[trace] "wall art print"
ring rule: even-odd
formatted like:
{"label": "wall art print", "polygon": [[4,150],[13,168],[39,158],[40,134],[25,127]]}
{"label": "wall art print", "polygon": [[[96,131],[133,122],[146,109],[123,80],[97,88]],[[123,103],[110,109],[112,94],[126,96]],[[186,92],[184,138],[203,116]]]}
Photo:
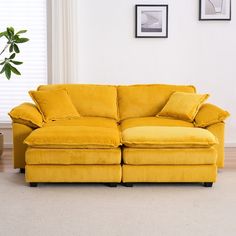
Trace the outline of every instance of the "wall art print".
{"label": "wall art print", "polygon": [[135,33],[136,38],[167,38],[168,36],[168,5],[136,5],[136,35]]}
{"label": "wall art print", "polygon": [[199,10],[199,20],[231,20],[231,0],[198,0],[200,1]]}

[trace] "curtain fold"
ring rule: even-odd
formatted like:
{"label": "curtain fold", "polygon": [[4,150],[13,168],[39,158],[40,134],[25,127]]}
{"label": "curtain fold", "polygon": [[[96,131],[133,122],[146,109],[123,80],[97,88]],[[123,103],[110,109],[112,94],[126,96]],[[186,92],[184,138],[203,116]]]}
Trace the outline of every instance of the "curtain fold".
{"label": "curtain fold", "polygon": [[60,83],[77,83],[77,57],[78,53],[77,44],[77,0],[50,0],[50,5],[48,13],[50,19],[49,24],[51,24],[48,29],[52,32],[48,32],[50,36],[48,39],[52,41],[49,44],[49,52],[51,49],[51,56],[47,58],[51,61],[47,64],[51,65],[50,66],[49,70],[51,70],[49,74],[51,78],[49,78],[49,82],[53,84]]}

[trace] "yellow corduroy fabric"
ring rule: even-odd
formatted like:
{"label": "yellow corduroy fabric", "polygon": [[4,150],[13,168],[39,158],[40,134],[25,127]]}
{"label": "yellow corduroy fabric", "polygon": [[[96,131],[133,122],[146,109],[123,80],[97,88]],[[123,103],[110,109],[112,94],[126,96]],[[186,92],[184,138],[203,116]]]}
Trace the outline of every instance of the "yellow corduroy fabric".
{"label": "yellow corduroy fabric", "polygon": [[81,126],[46,126],[48,127],[39,128],[35,130],[25,139],[24,143],[31,147],[52,148],[114,148],[120,146],[120,135],[118,127],[116,128],[95,127]]}
{"label": "yellow corduroy fabric", "polygon": [[41,114],[35,105],[30,103],[24,103],[14,108],[9,112],[9,116],[10,116],[13,122],[20,123],[28,126],[33,128],[42,127],[43,123],[42,115]]}
{"label": "yellow corduroy fabric", "polygon": [[123,160],[125,164],[134,165],[203,165],[216,164],[217,156],[217,151],[213,148],[182,149],[171,148],[169,149],[152,149],[130,148],[123,148]]}
{"label": "yellow corduroy fabric", "polygon": [[13,134],[13,146],[14,146],[13,150],[14,164],[14,168],[25,168],[25,154],[27,147],[27,145],[23,143],[24,139],[33,131],[33,128],[30,127],[23,124],[15,123],[12,124]]}
{"label": "yellow corduroy fabric", "polygon": [[230,115],[227,111],[223,110],[217,106],[216,106],[212,104],[203,104],[199,110],[195,118],[194,124],[198,127],[206,127],[213,124],[223,121]]}
{"label": "yellow corduroy fabric", "polygon": [[209,96],[208,94],[193,94],[182,92],[174,92],[170,97],[168,101],[164,107],[157,115],[157,116],[161,116],[173,118],[183,120],[190,122],[192,122],[194,119],[199,109],[202,104]]}
{"label": "yellow corduroy fabric", "polygon": [[45,122],[47,122],[53,120],[69,119],[76,118],[80,117],[80,116],[73,104],[66,90],[62,89],[58,89],[60,90],[38,91],[29,91],[29,93],[32,98],[36,104],[42,115]]}
{"label": "yellow corduroy fabric", "polygon": [[135,127],[126,129],[122,131],[122,142],[125,146],[129,147],[162,148],[176,148],[174,147],[181,148],[193,148],[206,147],[210,147],[218,143],[216,137],[210,132],[206,130],[201,128],[179,127],[144,126],[142,127]]}
{"label": "yellow corduroy fabric", "polygon": [[215,182],[217,175],[217,169],[216,165],[147,165],[143,166],[139,165],[140,166],[130,165],[122,165],[122,181],[127,183],[128,182],[134,183],[137,182]]}
{"label": "yellow corduroy fabric", "polygon": [[193,123],[187,122],[186,121],[173,119],[160,117],[141,117],[139,118],[132,118],[124,120],[121,123],[121,130],[125,130],[125,129],[134,127],[143,126],[169,126],[190,127],[194,127]]}
{"label": "yellow corduroy fabric", "polygon": [[121,164],[121,152],[120,148],[112,149],[54,149],[32,148],[29,147],[26,152],[26,164],[33,165],[48,165],[46,164],[55,165],[90,165],[99,164],[103,165],[110,164]]}
{"label": "yellow corduroy fabric", "polygon": [[62,120],[52,121],[45,123],[44,123],[43,127],[54,126],[80,126],[97,127],[112,128],[116,129],[117,127],[117,122],[113,119],[98,117],[79,117],[79,118],[67,120]]}
{"label": "yellow corduroy fabric", "polygon": [[47,85],[41,86],[37,89],[41,91],[43,90],[66,89],[71,99],[77,110],[81,116],[102,117],[110,118],[118,120],[117,94],[117,90],[115,86],[107,85],[97,85],[75,84],[65,84],[61,85]]}
{"label": "yellow corduroy fabric", "polygon": [[128,118],[143,117],[148,117],[155,116],[163,108],[171,94],[176,91],[191,93],[195,93],[195,87],[193,86],[168,85],[155,84],[151,84],[147,85],[138,85],[122,86],[118,86],[117,91],[118,89],[118,99],[120,119],[123,120]]}
{"label": "yellow corduroy fabric", "polygon": [[26,182],[83,182],[81,183],[90,182],[100,182],[109,183],[113,182],[117,183],[121,182],[121,177],[122,171],[120,165],[26,165],[26,175],[25,173]]}
{"label": "yellow corduroy fabric", "polygon": [[225,156],[224,147],[224,134],[225,124],[223,122],[219,122],[221,123],[218,123],[208,126],[207,129],[209,131],[218,139],[218,144],[214,146],[217,152],[217,164],[218,168],[223,168],[224,166],[224,154]]}

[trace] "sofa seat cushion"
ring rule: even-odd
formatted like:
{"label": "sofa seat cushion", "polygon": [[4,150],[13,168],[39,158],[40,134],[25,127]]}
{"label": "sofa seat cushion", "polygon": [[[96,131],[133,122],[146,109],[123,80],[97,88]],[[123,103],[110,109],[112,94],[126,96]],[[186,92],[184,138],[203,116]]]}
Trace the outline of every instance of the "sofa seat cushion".
{"label": "sofa seat cushion", "polygon": [[206,130],[201,128],[181,127],[175,127],[153,126],[142,126],[140,127],[135,127],[126,129],[122,131],[122,142],[125,146],[130,147],[138,147],[142,148],[144,147],[151,148],[149,147],[158,148],[191,148],[210,147],[218,143],[217,139],[213,134]]}
{"label": "sofa seat cushion", "polygon": [[45,165],[49,164],[58,165],[79,165],[108,164],[121,164],[121,152],[120,148],[108,149],[55,149],[33,148],[29,147],[26,152],[26,164],[31,165]]}
{"label": "sofa seat cushion", "polygon": [[141,126],[170,126],[189,127],[194,127],[194,124],[186,121],[168,118],[158,117],[144,117],[140,118],[133,118],[127,119],[121,122],[121,129],[124,130],[128,128],[136,127]]}
{"label": "sofa seat cushion", "polygon": [[123,153],[123,163],[131,165],[202,165],[215,164],[217,159],[217,154],[216,150],[212,147],[213,148],[184,148],[186,149],[181,148],[177,148],[173,149],[174,148],[164,149],[158,148],[154,149],[150,149],[144,148],[146,149],[136,148],[124,148]]}
{"label": "sofa seat cushion", "polygon": [[[55,148],[114,148],[120,146],[120,134],[119,129],[114,120],[110,120],[106,125],[102,124],[104,120],[99,124],[99,122],[96,123],[94,119],[91,119],[91,125],[83,125],[76,121],[57,121],[51,123],[51,125],[46,125],[33,131],[24,141],[27,145],[32,147]],[[85,124],[87,122],[84,120]]]}

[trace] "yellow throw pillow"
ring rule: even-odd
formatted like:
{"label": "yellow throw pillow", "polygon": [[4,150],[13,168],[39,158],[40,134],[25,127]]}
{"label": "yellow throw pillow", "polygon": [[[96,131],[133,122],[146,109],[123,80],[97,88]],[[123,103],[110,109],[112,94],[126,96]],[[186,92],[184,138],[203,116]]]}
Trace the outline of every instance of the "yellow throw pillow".
{"label": "yellow throw pillow", "polygon": [[203,104],[199,110],[199,111],[196,116],[194,122],[195,126],[200,127],[206,127],[213,124],[224,121],[230,115],[229,112],[226,111],[212,104],[208,104]]}
{"label": "yellow throw pillow", "polygon": [[29,93],[32,99],[33,99],[42,115],[45,122],[56,120],[58,120],[76,118],[80,117],[80,116],[73,104],[66,90],[62,89],[58,90],[36,91],[29,91]]}
{"label": "yellow throw pillow", "polygon": [[168,101],[164,107],[161,111],[157,116],[160,116],[169,117],[177,119],[184,120],[191,122],[193,121],[199,109],[202,104],[209,96],[208,94],[198,94],[179,92],[174,92],[170,97]]}

